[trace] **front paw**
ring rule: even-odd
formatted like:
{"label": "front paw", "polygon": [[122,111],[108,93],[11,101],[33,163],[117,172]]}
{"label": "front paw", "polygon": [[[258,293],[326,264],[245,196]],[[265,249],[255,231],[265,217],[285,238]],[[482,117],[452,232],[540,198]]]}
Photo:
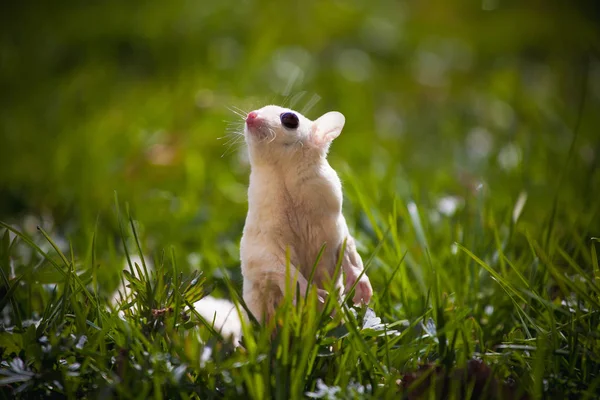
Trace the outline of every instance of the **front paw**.
{"label": "front paw", "polygon": [[373,290],[368,277],[364,276],[356,283],[355,289],[355,294],[353,298],[354,304],[368,304],[370,301],[373,294]]}
{"label": "front paw", "polygon": [[326,301],[329,295],[329,294],[326,290],[320,289],[318,289],[318,299],[319,303],[324,304],[325,304]]}

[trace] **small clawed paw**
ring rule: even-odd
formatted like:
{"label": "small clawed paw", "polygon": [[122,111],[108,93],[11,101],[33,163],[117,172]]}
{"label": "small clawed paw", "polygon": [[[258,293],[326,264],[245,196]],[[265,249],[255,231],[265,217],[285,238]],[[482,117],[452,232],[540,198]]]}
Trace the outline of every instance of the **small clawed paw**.
{"label": "small clawed paw", "polygon": [[326,290],[320,289],[318,289],[318,301],[323,304],[325,303],[329,294]]}
{"label": "small clawed paw", "polygon": [[368,278],[362,277],[358,282],[355,288],[355,295],[353,299],[354,304],[367,304],[370,302],[373,292],[370,282]]}

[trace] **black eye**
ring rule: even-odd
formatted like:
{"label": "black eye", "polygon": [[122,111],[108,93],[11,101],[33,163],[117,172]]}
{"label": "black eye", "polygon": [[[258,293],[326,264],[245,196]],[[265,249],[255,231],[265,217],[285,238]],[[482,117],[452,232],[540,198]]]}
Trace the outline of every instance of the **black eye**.
{"label": "black eye", "polygon": [[280,117],[281,122],[283,126],[289,129],[295,129],[297,128],[299,124],[299,120],[296,114],[290,112],[286,112],[281,114]]}

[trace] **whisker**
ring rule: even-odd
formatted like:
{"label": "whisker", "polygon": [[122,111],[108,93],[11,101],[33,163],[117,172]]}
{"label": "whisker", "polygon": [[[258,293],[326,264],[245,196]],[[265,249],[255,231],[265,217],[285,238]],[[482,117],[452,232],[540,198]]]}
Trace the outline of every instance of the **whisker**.
{"label": "whisker", "polygon": [[244,136],[242,131],[237,129],[233,130],[234,129],[228,130],[226,128],[225,133],[225,135],[217,138],[217,140],[221,140],[225,138],[236,138],[242,136]]}
{"label": "whisker", "polygon": [[271,140],[270,140],[266,143],[270,143],[272,142],[276,139],[276,135],[275,131],[271,128],[269,126],[269,129],[268,129],[272,136]]}
{"label": "whisker", "polygon": [[243,134],[243,126],[230,126],[225,129],[225,133],[226,132],[229,134],[239,134],[239,135]]}
{"label": "whisker", "polygon": [[229,137],[227,141],[222,144],[225,146],[226,146],[232,143],[236,142],[241,138],[237,137]]}
{"label": "whisker", "polygon": [[292,96],[289,102],[289,108],[295,108],[296,104],[298,104],[303,98],[306,94],[308,92],[304,91],[301,91]]}
{"label": "whisker", "polygon": [[227,109],[234,113],[238,114],[242,114],[246,113],[240,108],[234,105],[230,105],[232,106],[227,106]]}
{"label": "whisker", "polygon": [[283,99],[282,99],[280,103],[283,108],[287,108],[291,108],[291,105],[288,107],[288,102],[291,96],[291,94],[287,94],[289,95],[285,95]]}
{"label": "whisker", "polygon": [[246,113],[242,110],[234,106],[227,106],[227,109],[236,115],[243,119],[245,119],[247,113]]}
{"label": "whisker", "polygon": [[290,95],[292,91],[292,89],[296,83],[302,79],[300,79],[302,72],[301,68],[296,68],[290,73],[288,81],[282,93],[286,96]]}
{"label": "whisker", "polygon": [[236,106],[232,106],[232,108],[233,108],[244,114],[248,114],[248,110],[247,112],[246,110]]}
{"label": "whisker", "polygon": [[240,146],[236,146],[242,144],[243,144],[243,140],[239,138],[235,138],[227,147],[227,148],[221,156],[222,159],[225,155],[232,153],[236,150],[239,149]]}
{"label": "whisker", "polygon": [[235,126],[239,127],[243,127],[245,123],[245,121],[241,121],[237,120],[235,121],[228,121],[228,122],[227,126],[230,127]]}
{"label": "whisker", "polygon": [[321,99],[321,97],[317,94],[315,92],[311,98],[305,105],[302,109],[301,113],[303,114],[307,114]]}
{"label": "whisker", "polygon": [[231,133],[242,134],[244,129],[243,129],[245,124],[241,121],[223,121],[228,123],[225,129],[226,132]]}
{"label": "whisker", "polygon": [[243,118],[241,119],[245,119],[248,112],[238,107],[234,106],[229,106],[228,109],[232,112],[241,117]]}
{"label": "whisker", "polygon": [[226,148],[220,157],[224,157],[239,148],[245,142],[244,130],[245,120],[247,115],[246,111],[236,106],[232,105],[233,106],[226,106],[227,109],[238,117],[242,119],[242,121],[238,120],[230,121],[226,120],[224,121],[227,125],[225,129],[225,135],[221,137],[217,138],[217,140],[224,140],[223,144]]}
{"label": "whisker", "polygon": [[243,121],[239,121],[237,120],[233,121],[227,120],[222,120],[222,122],[229,124],[227,125],[232,125],[236,124],[236,125],[238,124],[243,125],[244,123]]}

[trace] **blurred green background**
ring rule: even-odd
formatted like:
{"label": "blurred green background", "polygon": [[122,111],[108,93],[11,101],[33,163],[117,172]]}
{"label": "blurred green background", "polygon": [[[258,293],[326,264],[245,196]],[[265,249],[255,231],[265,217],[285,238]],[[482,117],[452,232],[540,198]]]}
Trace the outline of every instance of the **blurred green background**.
{"label": "blurred green background", "polygon": [[[520,194],[528,195],[522,222],[527,229],[538,230],[547,222],[558,192],[557,231],[587,233],[597,224],[600,102],[598,2],[480,0],[380,1],[205,1],[158,1],[14,2],[0,6],[0,219],[15,224],[32,235],[39,223],[66,249],[71,241],[76,251],[87,252],[96,223],[100,250],[119,248],[113,192],[130,205],[150,254],[172,245],[183,267],[228,268],[235,273],[238,266],[238,244],[245,216],[248,167],[242,144],[226,147],[228,125],[242,122],[229,108],[247,111],[272,103],[292,106],[313,119],[333,108],[346,114],[346,128],[331,148],[330,159],[345,183],[346,209],[352,228],[366,245],[374,244],[396,202],[415,202],[420,209],[433,245],[461,239],[459,230],[438,225],[468,203],[480,198],[499,219],[509,216]],[[567,159],[579,116],[580,124],[568,166]]]}

